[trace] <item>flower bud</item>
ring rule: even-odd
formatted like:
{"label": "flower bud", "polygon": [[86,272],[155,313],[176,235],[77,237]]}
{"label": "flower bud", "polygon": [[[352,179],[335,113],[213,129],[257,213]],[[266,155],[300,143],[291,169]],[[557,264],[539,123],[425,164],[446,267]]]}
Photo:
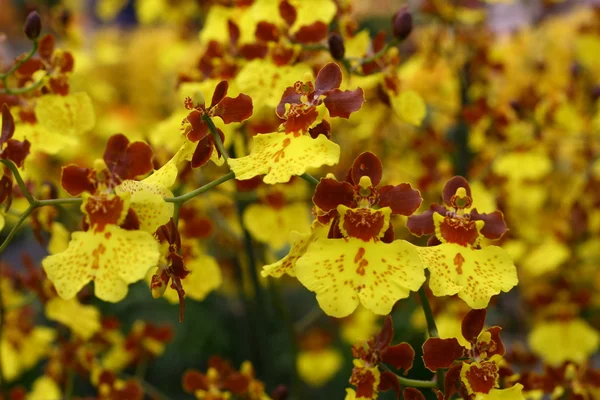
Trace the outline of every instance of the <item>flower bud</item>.
{"label": "flower bud", "polygon": [[28,14],[24,26],[24,31],[27,37],[31,40],[35,40],[40,36],[42,25],[40,16],[37,11],[33,11]]}
{"label": "flower bud", "polygon": [[393,36],[397,39],[401,41],[405,40],[410,34],[412,30],[413,25],[412,16],[407,7],[403,7],[397,12],[396,12],[392,18],[392,30]]}
{"label": "flower bud", "polygon": [[344,44],[343,39],[338,33],[332,33],[329,37],[328,42],[330,53],[332,57],[336,60],[343,60],[345,53],[345,48]]}

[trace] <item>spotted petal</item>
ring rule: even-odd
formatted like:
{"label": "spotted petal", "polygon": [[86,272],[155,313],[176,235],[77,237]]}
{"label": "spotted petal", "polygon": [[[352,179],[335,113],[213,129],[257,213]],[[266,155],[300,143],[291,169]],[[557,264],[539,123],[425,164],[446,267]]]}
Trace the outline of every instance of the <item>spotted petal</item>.
{"label": "spotted petal", "polygon": [[45,258],[42,263],[50,281],[54,284],[60,297],[67,300],[72,298],[90,281],[95,280],[95,293],[97,297],[105,301],[118,302],[126,296],[129,284],[143,279],[148,269],[157,264],[159,257],[158,243],[150,233],[142,231],[126,231],[114,225],[107,225],[103,231],[97,232],[90,230],[86,232],[77,232],[73,233],[71,242],[65,251]]}
{"label": "spotted petal", "polygon": [[381,242],[367,242],[354,238],[345,239],[319,239],[310,245],[305,254],[296,261],[296,276],[303,285],[317,294],[317,300],[320,306],[328,315],[339,318],[350,315],[360,303],[366,308],[377,314],[387,315],[397,300],[408,297],[410,291],[417,291],[425,280],[422,264],[414,247],[405,241],[395,241],[389,244]]}
{"label": "spotted petal", "polygon": [[168,189],[159,185],[131,180],[125,180],[116,189],[117,193],[126,192],[131,194],[131,199],[130,208],[134,210],[140,222],[140,229],[153,233],[162,225],[166,225],[173,214],[174,208],[173,203],[168,203],[164,201],[164,197],[172,197],[173,193]]}
{"label": "spotted petal", "polygon": [[292,176],[301,175],[311,168],[315,168],[325,165],[334,165],[339,161],[340,149],[337,144],[327,139],[323,134],[314,139],[308,136],[295,136],[282,133],[260,134],[253,138],[253,147],[250,155],[235,159],[229,159],[228,162],[237,179],[242,180],[250,179],[258,175],[267,174],[263,179],[265,183],[271,184],[288,182]]}
{"label": "spotted petal", "polygon": [[291,248],[288,254],[282,259],[275,263],[263,266],[262,277],[270,276],[278,278],[287,273],[290,276],[295,276],[296,261],[302,256],[304,255],[309,245],[318,238],[322,237],[326,237],[329,227],[325,225],[315,222],[311,228],[311,232],[307,233],[303,233],[292,231],[290,235]]}
{"label": "spotted petal", "polygon": [[420,248],[417,249],[426,268],[430,269],[430,288],[435,296],[447,296],[456,294],[472,308],[478,309],[486,308],[491,297],[501,292],[507,292],[518,283],[516,269],[510,256],[503,248],[492,246],[477,250],[451,243],[445,243],[437,246]]}

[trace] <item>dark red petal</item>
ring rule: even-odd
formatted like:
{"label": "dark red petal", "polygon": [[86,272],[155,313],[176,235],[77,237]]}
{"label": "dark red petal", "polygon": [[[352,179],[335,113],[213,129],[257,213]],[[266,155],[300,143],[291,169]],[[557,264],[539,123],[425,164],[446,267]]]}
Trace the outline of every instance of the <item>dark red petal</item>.
{"label": "dark red petal", "polygon": [[279,5],[279,11],[281,16],[284,20],[288,26],[291,26],[295,21],[297,17],[297,13],[295,7],[294,7],[287,1],[282,1]]}
{"label": "dark red petal", "polygon": [[0,151],[3,144],[14,135],[15,127],[14,119],[9,109],[8,105],[4,102],[2,109],[2,125],[0,139]]}
{"label": "dark red petal", "polygon": [[129,179],[133,179],[138,176],[148,174],[153,168],[152,160],[153,154],[151,147],[147,144],[139,141],[130,143],[127,137],[122,134],[117,134],[110,137],[107,143],[103,158],[108,168],[111,172],[116,182]]}
{"label": "dark red petal", "polygon": [[354,202],[354,189],[349,183],[328,178],[322,178],[316,188],[313,198],[313,203],[322,210],[327,212],[336,209],[339,204],[343,204],[350,208]]}
{"label": "dark red petal", "polygon": [[325,65],[319,72],[316,79],[315,84],[315,92],[317,96],[338,88],[340,87],[342,80],[342,73],[340,67],[336,63],[332,62]]}
{"label": "dark red petal", "polygon": [[428,235],[432,235],[435,231],[435,227],[433,217],[434,211],[442,215],[445,215],[447,211],[443,206],[436,204],[432,204],[429,209],[429,210],[422,214],[418,215],[413,215],[409,216],[406,225],[410,232],[417,236]]}
{"label": "dark red petal", "polygon": [[437,338],[429,338],[423,345],[423,358],[425,366],[429,369],[434,372],[438,369],[450,367],[455,360],[463,356],[464,349],[458,342],[456,338],[445,339]]}
{"label": "dark red petal", "polygon": [[193,393],[199,390],[208,390],[210,385],[206,376],[200,372],[195,370],[189,370],[184,373],[182,385],[184,390],[188,393]]}
{"label": "dark red petal", "polygon": [[192,157],[191,164],[192,168],[197,168],[206,164],[209,160],[212,154],[214,146],[212,140],[210,140],[210,136],[205,137],[205,138],[198,142],[197,146]]}
{"label": "dark red petal", "polygon": [[7,158],[17,165],[18,167],[22,167],[25,159],[30,151],[30,142],[26,138],[23,142],[13,139],[9,139],[6,143],[5,149],[3,150],[2,155],[3,158]]}
{"label": "dark red petal", "polygon": [[75,165],[69,165],[62,168],[61,177],[61,185],[71,196],[77,196],[86,191],[92,194],[95,190],[95,183],[92,178],[93,176],[93,170],[88,168],[81,168]]}
{"label": "dark red petal", "polygon": [[331,125],[325,120],[321,122],[313,128],[309,128],[309,133],[312,138],[315,139],[320,135],[325,135],[329,140],[331,137]]}
{"label": "dark red petal", "polygon": [[276,110],[277,116],[282,119],[285,118],[286,107],[284,106],[287,104],[299,104],[302,102],[300,101],[301,95],[297,93],[293,87],[288,87],[284,92]]}
{"label": "dark red petal", "polygon": [[38,52],[41,58],[49,62],[51,58],[54,51],[54,42],[55,44],[54,38],[51,34],[47,34],[39,41]]}
{"label": "dark red petal", "polygon": [[381,351],[385,349],[390,345],[392,340],[394,336],[394,333],[392,317],[389,315],[385,318],[383,326],[380,331],[375,337],[374,340],[375,340],[374,345],[376,350]]}
{"label": "dark red petal", "polygon": [[471,197],[471,191],[470,186],[466,179],[461,176],[454,176],[446,182],[442,192],[443,199],[444,203],[450,206],[451,205],[450,201],[452,197],[456,194],[456,190],[461,187],[465,188],[467,196]]}
{"label": "dark red petal", "polygon": [[501,238],[508,229],[502,212],[500,211],[495,211],[489,214],[484,213],[480,214],[475,208],[470,213],[472,220],[483,220],[485,223],[483,227],[480,232],[484,236],[489,239],[493,239],[493,240]]}
{"label": "dark red petal", "polygon": [[237,372],[228,375],[223,384],[223,386],[234,394],[243,395],[247,393],[249,388],[250,382],[250,378]]}
{"label": "dark red petal", "polygon": [[393,365],[397,369],[403,369],[405,376],[408,372],[412,368],[415,356],[415,351],[409,343],[404,342],[397,345],[391,346],[384,350],[382,354],[382,358],[383,362]]}
{"label": "dark red petal", "polygon": [[357,88],[359,89],[343,91],[335,89],[328,93],[324,101],[324,103],[328,110],[331,117],[336,117],[349,118],[350,114],[360,109],[364,101],[364,94],[362,88]]}
{"label": "dark red petal", "polygon": [[380,240],[384,243],[388,243],[388,244],[393,242],[395,238],[395,233],[394,228],[392,224],[391,223],[381,239]]}
{"label": "dark red petal", "polygon": [[241,122],[247,119],[252,115],[253,107],[252,99],[247,94],[240,93],[237,97],[233,98],[229,97],[225,97],[218,105],[215,109],[215,114],[213,115],[220,117],[224,123]]}
{"label": "dark red petal", "polygon": [[425,396],[417,389],[415,388],[409,387],[404,389],[403,396],[404,396],[404,400],[426,400]]}
{"label": "dark red petal", "polygon": [[502,330],[502,328],[498,326],[493,326],[486,330],[491,334],[491,338],[492,342],[488,346],[486,351],[488,359],[489,358],[496,354],[503,356],[505,355],[505,348],[501,338],[500,337],[500,333]]}
{"label": "dark red petal", "polygon": [[187,119],[192,128],[187,134],[187,139],[193,142],[196,142],[205,138],[209,130],[207,125],[202,119],[202,113],[197,110],[193,110],[188,114]]}
{"label": "dark red petal", "polygon": [[458,392],[459,387],[461,384],[460,378],[460,374],[462,367],[462,363],[457,363],[449,368],[445,375],[444,382],[444,390],[445,396],[448,400],[456,393]]}
{"label": "dark red petal", "polygon": [[376,155],[370,152],[363,152],[353,162],[351,169],[351,178],[355,185],[358,185],[362,176],[367,176],[371,179],[372,186],[376,186],[380,183],[382,175],[382,162]]}
{"label": "dark red petal", "polygon": [[13,183],[11,175],[4,174],[0,180],[0,204],[2,204],[8,199],[5,206],[5,211],[9,210],[12,200],[12,191]]}
{"label": "dark red petal", "polygon": [[227,94],[229,86],[228,82],[224,80],[218,83],[213,94],[210,106],[209,108],[211,109],[221,102],[225,97]]}
{"label": "dark red petal", "polygon": [[279,41],[279,31],[278,27],[274,24],[269,23],[264,21],[262,21],[257,24],[255,32],[255,37],[259,40],[266,42],[275,42]]}
{"label": "dark red petal", "polygon": [[410,184],[404,183],[396,186],[387,185],[378,189],[379,197],[379,205],[382,207],[389,207],[392,209],[392,213],[407,216],[412,215],[420,206],[423,199],[422,199],[418,190],[412,188]]}
{"label": "dark red petal", "polygon": [[240,56],[248,60],[252,60],[261,58],[265,58],[267,54],[269,49],[267,45],[262,43],[255,43],[253,44],[246,44],[241,46],[238,51]]}
{"label": "dark red petal", "polygon": [[30,77],[35,72],[44,68],[44,64],[42,62],[39,58],[31,58],[23,64],[17,69],[17,74],[22,77]]}
{"label": "dark red petal", "polygon": [[482,331],[484,326],[486,315],[486,309],[480,309],[478,310],[472,310],[466,314],[462,321],[461,328],[462,334],[465,339],[471,343],[475,343],[479,335]]}
{"label": "dark red petal", "polygon": [[229,39],[230,44],[232,47],[236,47],[238,43],[240,35],[240,31],[239,27],[236,23],[229,19],[227,23],[228,27],[228,31],[230,40]]}
{"label": "dark red petal", "polygon": [[394,373],[387,371],[381,373],[380,378],[380,382],[378,388],[379,391],[383,391],[394,390],[397,400],[401,395],[401,387],[399,381],[397,377]]}
{"label": "dark red petal", "polygon": [[294,38],[297,42],[306,44],[322,42],[327,37],[328,33],[328,25],[320,21],[318,21],[312,24],[303,26],[295,33]]}

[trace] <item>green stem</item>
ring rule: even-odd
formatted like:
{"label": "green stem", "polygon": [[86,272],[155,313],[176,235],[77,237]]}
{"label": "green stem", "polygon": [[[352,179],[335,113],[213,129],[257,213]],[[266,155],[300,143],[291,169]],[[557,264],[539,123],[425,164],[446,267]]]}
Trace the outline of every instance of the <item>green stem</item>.
{"label": "green stem", "polygon": [[53,199],[39,200],[35,200],[35,204],[37,207],[50,206],[57,206],[67,204],[79,204],[83,202],[83,198],[65,198],[61,199]]}
{"label": "green stem", "polygon": [[13,74],[16,70],[26,62],[37,52],[38,46],[38,41],[34,39],[33,43],[33,47],[29,53],[23,58],[16,63],[10,70],[3,74],[0,74],[0,78],[4,80],[9,76]]}
{"label": "green stem", "polygon": [[64,394],[63,398],[66,400],[71,400],[73,395],[74,386],[75,374],[73,368],[68,367],[67,370],[67,374],[65,386]]}
{"label": "green stem", "polygon": [[436,381],[428,381],[412,379],[406,378],[396,374],[386,365],[380,364],[383,369],[395,375],[401,385],[409,387],[420,388],[436,388]]}
{"label": "green stem", "polygon": [[418,291],[423,311],[424,312],[427,324],[429,336],[432,337],[438,337],[438,331],[435,322],[431,306],[428,299],[424,285]]}
{"label": "green stem", "polygon": [[378,52],[368,57],[362,59],[360,62],[361,65],[375,61],[380,58],[391,48],[399,44],[399,41],[396,39],[394,39],[389,42]]}
{"label": "green stem", "polygon": [[311,175],[307,173],[303,173],[305,174],[300,175],[300,179],[301,178],[310,183],[313,185],[316,185],[320,182],[316,178]]}
{"label": "green stem", "polygon": [[36,82],[28,86],[27,86],[20,88],[12,89],[7,86],[6,86],[2,89],[0,89],[0,93],[4,94],[19,95],[27,93],[36,89],[43,85],[44,81],[43,77]]}
{"label": "green stem", "polygon": [[185,194],[178,196],[170,198],[165,198],[166,203],[167,202],[177,203],[181,204],[221,184],[227,181],[235,178],[234,172],[229,172],[219,178]]}
{"label": "green stem", "polygon": [[16,165],[12,161],[5,159],[1,159],[0,162],[10,169],[22,193],[29,203],[31,205],[35,205],[36,201],[33,196],[29,191],[26,186],[26,185],[21,176]]}
{"label": "green stem", "polygon": [[4,241],[0,247],[0,254],[2,254],[5,250],[16,234],[19,228],[26,219],[36,207],[35,205],[30,205],[26,210],[20,217],[16,224],[13,227]]}
{"label": "green stem", "polygon": [[219,151],[226,163],[229,157],[229,156],[225,148],[217,129],[212,120],[206,113],[202,117],[203,121],[207,124],[212,135],[216,146]]}

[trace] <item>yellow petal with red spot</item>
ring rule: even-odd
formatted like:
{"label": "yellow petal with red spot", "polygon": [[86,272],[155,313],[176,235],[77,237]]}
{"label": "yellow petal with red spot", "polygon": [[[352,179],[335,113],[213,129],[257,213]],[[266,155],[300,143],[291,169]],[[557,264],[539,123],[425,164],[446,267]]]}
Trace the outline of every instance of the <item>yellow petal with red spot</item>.
{"label": "yellow petal with red spot", "polygon": [[329,227],[316,222],[314,222],[311,228],[311,231],[307,233],[303,233],[292,231],[290,235],[291,248],[288,254],[283,258],[277,262],[264,266],[261,274],[263,277],[270,276],[278,278],[285,274],[292,276],[296,276],[295,269],[296,263],[299,258],[304,255],[309,245],[318,238],[322,237],[326,237]]}
{"label": "yellow petal with red spot", "polygon": [[244,225],[255,239],[261,242],[266,243],[274,249],[279,249],[289,243],[289,239],[286,235],[282,235],[281,232],[306,231],[309,227],[310,208],[304,203],[293,203],[277,209],[268,205],[260,204],[253,204],[247,207],[243,215],[243,219]]}
{"label": "yellow petal with red spot", "polygon": [[173,193],[165,187],[158,184],[154,184],[131,180],[126,180],[114,189],[116,193],[131,193],[130,208],[134,210],[140,222],[140,229],[153,233],[162,225],[167,224],[172,216],[174,211],[174,204],[165,202],[164,198],[173,196]]}
{"label": "yellow petal with red spot", "polygon": [[303,285],[317,294],[317,301],[326,314],[339,318],[350,315],[360,304],[377,314],[387,315],[397,300],[408,297],[410,292],[418,290],[425,281],[423,266],[415,247],[405,241],[399,240],[389,243],[371,241],[367,242],[353,237],[343,239],[318,239],[309,246],[306,252],[296,263],[296,276]]}
{"label": "yellow petal with red spot", "polygon": [[528,341],[533,353],[542,358],[544,362],[554,366],[562,365],[566,361],[571,361],[580,364],[584,363],[592,355],[598,350],[600,343],[600,336],[599,332],[582,319],[571,319],[569,320],[561,320],[542,322],[537,324],[529,334]]}
{"label": "yellow petal with red spot", "polygon": [[126,296],[128,289],[128,285],[144,278],[148,269],[156,265],[159,258],[159,245],[150,233],[143,231],[128,231],[113,225],[107,225],[102,232],[87,231],[73,233],[71,242],[66,250],[60,253],[46,257],[42,262],[43,267],[60,296],[65,299],[71,299],[89,282],[93,280],[95,284],[95,293],[97,297],[105,301],[118,302]]}
{"label": "yellow petal with red spot", "polygon": [[518,281],[516,268],[509,254],[503,248],[492,246],[477,250],[451,243],[446,243],[431,247],[417,248],[425,267],[430,270],[430,279],[429,284],[434,296],[450,296],[456,294],[472,308],[479,309],[486,308],[491,297],[501,292],[507,292],[517,285]]}
{"label": "yellow petal with red spot", "polygon": [[229,159],[228,164],[238,180],[247,180],[259,175],[266,174],[263,180],[267,184],[283,183],[288,182],[292,176],[302,175],[310,168],[316,168],[325,165],[334,165],[339,161],[340,147],[335,143],[327,139],[323,134],[314,139],[309,136],[295,136],[283,133],[271,133],[269,134],[261,134],[253,137],[253,147],[250,155],[235,159]]}
{"label": "yellow petal with red spot", "polygon": [[[101,327],[100,320],[100,313],[98,309],[93,306],[84,305],[80,304],[76,298],[66,300],[56,297],[48,301],[45,306],[46,317],[51,320],[56,321],[68,327],[79,337],[86,340],[92,337],[95,333],[99,331]],[[77,319],[72,317],[77,315]]]}

